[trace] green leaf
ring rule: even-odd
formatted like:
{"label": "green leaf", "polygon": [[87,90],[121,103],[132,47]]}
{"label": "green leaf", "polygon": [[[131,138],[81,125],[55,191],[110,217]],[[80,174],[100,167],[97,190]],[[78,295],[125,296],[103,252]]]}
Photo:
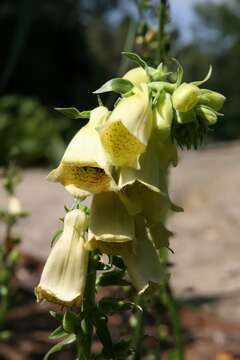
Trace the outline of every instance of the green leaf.
{"label": "green leaf", "polygon": [[180,356],[179,358],[179,354],[178,351],[171,351],[168,356],[168,360],[179,360]]}
{"label": "green leaf", "polygon": [[81,321],[80,317],[73,312],[71,311],[66,311],[63,317],[63,328],[66,332],[71,333],[77,333],[81,327]]}
{"label": "green leaf", "polygon": [[64,336],[68,335],[64,330],[62,326],[57,327],[49,336],[49,339],[57,339]]}
{"label": "green leaf", "polygon": [[183,68],[179,61],[177,59],[173,58],[171,59],[178,65],[177,72],[177,79],[176,84],[177,88],[182,82],[183,78],[183,72],[184,74]]}
{"label": "green leaf", "polygon": [[49,313],[53,318],[57,320],[62,322],[63,316],[63,314],[62,313],[58,313],[54,311],[50,310]]}
{"label": "green leaf", "polygon": [[43,360],[48,360],[50,356],[51,355],[56,352],[57,352],[61,351],[64,347],[70,344],[71,344],[76,341],[76,335],[72,335],[74,334],[70,335],[62,341],[59,343],[53,346],[47,353],[44,357]]}
{"label": "green leaf", "polygon": [[87,118],[91,117],[90,116],[91,111],[83,111],[81,112],[77,109],[73,107],[68,107],[70,108],[54,108],[54,109],[62,114],[67,117],[71,119]]}
{"label": "green leaf", "polygon": [[138,305],[133,302],[128,301],[123,299],[112,298],[108,297],[103,297],[99,302],[98,307],[99,305],[99,310],[104,313],[110,315],[116,312],[123,311],[127,311],[131,309],[136,308],[141,311],[142,311],[142,308]]}
{"label": "green leaf", "polygon": [[122,286],[126,286],[130,283],[123,279],[124,275],[125,275],[125,271],[119,270],[115,270],[113,271],[112,271],[100,274],[99,275],[97,279],[97,285],[100,286]]}
{"label": "green leaf", "polygon": [[106,316],[96,311],[94,314],[94,324],[96,328],[96,332],[101,342],[106,350],[107,351],[111,353],[112,347],[112,342],[110,332],[109,332],[107,324],[108,320]]}
{"label": "green leaf", "polygon": [[54,235],[52,238],[50,246],[53,247],[53,246],[57,240],[58,240],[61,235],[63,231],[64,230],[58,230]]}
{"label": "green leaf", "polygon": [[209,80],[212,74],[212,65],[211,67],[210,65],[209,70],[206,76],[203,80],[192,82],[191,83],[192,85],[199,86],[203,84]]}
{"label": "green leaf", "polygon": [[146,70],[148,66],[146,62],[138,55],[132,52],[122,52],[122,54],[128,58],[133,62],[137,64],[141,67],[145,69]]}
{"label": "green leaf", "polygon": [[100,87],[100,88],[93,92],[94,94],[98,94],[112,91],[117,93],[124,94],[130,92],[133,87],[133,84],[128,80],[127,80],[120,78],[116,78],[108,81]]}

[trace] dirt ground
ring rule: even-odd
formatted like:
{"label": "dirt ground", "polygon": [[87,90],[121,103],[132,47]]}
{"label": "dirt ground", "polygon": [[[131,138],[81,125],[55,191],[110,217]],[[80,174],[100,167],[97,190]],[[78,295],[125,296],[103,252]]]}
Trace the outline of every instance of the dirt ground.
{"label": "dirt ground", "polygon": [[[240,143],[228,144],[195,152],[181,153],[181,161],[178,167],[172,170],[170,176],[170,185],[172,197],[175,203],[183,207],[186,212],[174,214],[169,221],[169,227],[175,234],[170,245],[175,254],[171,256],[172,268],[171,282],[177,298],[186,305],[181,312],[182,324],[194,340],[188,347],[187,360],[215,360],[217,355],[225,351],[235,355],[226,360],[240,359],[240,237],[240,198],[239,194],[240,178]],[[23,172],[24,180],[18,189],[19,196],[25,209],[31,211],[31,216],[23,220],[17,230],[23,236],[22,251],[42,259],[46,257],[49,251],[51,238],[54,233],[61,225],[59,219],[64,213],[63,204],[70,205],[71,199],[60,185],[53,184],[46,181],[47,169],[30,169]],[[26,272],[23,268],[18,274],[18,278],[24,282],[29,281]],[[5,201],[4,193],[0,192],[1,206]],[[37,279],[30,279],[29,285],[37,281]],[[36,328],[38,338],[40,334]],[[1,353],[5,349],[1,346]],[[14,319],[13,313],[10,319]],[[42,337],[46,340],[46,334]]]}

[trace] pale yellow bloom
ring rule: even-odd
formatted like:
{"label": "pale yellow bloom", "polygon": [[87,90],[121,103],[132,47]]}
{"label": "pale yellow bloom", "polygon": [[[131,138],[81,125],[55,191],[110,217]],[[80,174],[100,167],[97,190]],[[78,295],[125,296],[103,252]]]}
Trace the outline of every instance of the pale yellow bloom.
{"label": "pale yellow bloom", "polygon": [[146,72],[142,67],[138,67],[130,70],[123,76],[123,79],[128,80],[134,85],[137,86],[141,84],[142,83],[147,83],[149,80]]}
{"label": "pale yellow bloom", "polygon": [[88,252],[84,246],[84,233],[87,229],[88,223],[86,214],[81,210],[76,209],[67,213],[64,219],[64,225],[63,232],[52,248],[50,254],[44,267],[40,282],[35,291],[38,301],[45,300],[66,306],[80,305],[81,304],[84,292],[86,280],[88,264]]}
{"label": "pale yellow bloom", "polygon": [[9,197],[8,204],[8,213],[11,215],[16,216],[22,214],[23,212],[21,204],[19,200],[16,196],[12,195]]}
{"label": "pale yellow bloom", "polygon": [[159,255],[148,234],[146,226],[144,222],[144,218],[138,215],[135,219],[135,229],[136,239],[134,243],[134,250],[130,251],[125,251],[121,254],[124,262],[127,267],[127,270],[130,278],[133,285],[140,293],[149,292],[153,290],[163,284],[164,275],[164,271],[161,264]]}
{"label": "pale yellow bloom", "polygon": [[89,232],[88,241],[94,240],[107,242],[120,243],[134,240],[134,221],[132,217],[128,213],[126,209],[115,192],[108,192],[95,195],[92,202],[90,219],[89,226]]}
{"label": "pale yellow bloom", "polygon": [[103,125],[107,119],[108,113],[107,108],[101,106],[91,111],[90,122],[77,133],[71,141],[66,150],[59,167],[54,170],[48,175],[48,179],[59,182],[64,185],[69,192],[74,196],[85,197],[90,193],[96,193],[104,191],[108,191],[114,188],[114,182],[111,175],[111,170],[104,149],[100,140],[99,134],[96,128]]}
{"label": "pale yellow bloom", "polygon": [[145,151],[152,129],[152,123],[151,104],[147,84],[142,83],[140,86],[133,89],[133,95],[121,99],[112,112],[106,124],[101,131],[101,140],[112,164],[116,166],[127,166],[135,168],[139,168],[139,162],[138,164],[139,156]]}

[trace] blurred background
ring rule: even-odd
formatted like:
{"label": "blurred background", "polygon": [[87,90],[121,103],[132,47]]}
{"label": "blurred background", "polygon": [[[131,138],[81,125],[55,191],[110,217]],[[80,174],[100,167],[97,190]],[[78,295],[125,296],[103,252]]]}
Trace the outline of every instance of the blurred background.
{"label": "blurred background", "polygon": [[[56,165],[63,153],[67,143],[79,127],[84,124],[84,120],[71,120],[61,116],[53,108],[74,106],[81,110],[89,110],[97,104],[92,92],[108,79],[122,75],[132,66],[120,55],[123,50],[136,50],[151,63],[152,54],[155,50],[157,20],[155,9],[158,1],[149,1],[152,5],[146,10],[135,0],[46,0],[35,2],[31,0],[0,0],[0,166],[4,168],[13,162],[22,168],[23,180],[16,192],[24,208],[30,212],[30,216],[22,221],[16,228],[22,237],[22,251],[33,260],[22,258],[28,265],[19,269],[18,278],[29,292],[38,281],[40,265],[32,259],[43,260],[49,252],[51,235],[62,225],[56,220],[64,214],[63,205],[70,204],[71,200],[61,187],[45,182],[47,169]],[[176,234],[171,246],[175,253],[172,257],[173,268],[172,285],[182,307],[181,317],[188,341],[188,360],[240,359],[240,264],[239,260],[240,254],[240,201],[239,197],[240,173],[239,163],[240,157],[240,108],[239,104],[240,88],[240,0],[170,0],[170,15],[167,31],[166,45],[170,56],[178,58],[184,68],[186,81],[203,79],[211,63],[213,66],[213,75],[206,87],[222,93],[228,98],[223,111],[226,117],[221,118],[209,136],[204,148],[196,152],[181,153],[182,161],[177,169],[173,170],[170,180],[174,200],[186,209],[184,214],[174,216],[169,222],[169,226]],[[40,320],[46,312],[45,308],[37,309],[29,299],[36,314],[32,332],[34,341],[24,335],[25,345],[21,336],[16,340],[17,350],[12,349],[12,342],[0,344],[0,359],[38,359],[42,350],[47,348],[45,329]],[[10,317],[10,322],[17,318],[18,330],[27,331],[26,319],[22,322],[23,317],[32,316],[22,304]],[[0,195],[0,208],[5,206],[7,199],[2,189]],[[112,98],[106,97],[105,101],[111,105]],[[5,233],[3,227],[0,235]]]}

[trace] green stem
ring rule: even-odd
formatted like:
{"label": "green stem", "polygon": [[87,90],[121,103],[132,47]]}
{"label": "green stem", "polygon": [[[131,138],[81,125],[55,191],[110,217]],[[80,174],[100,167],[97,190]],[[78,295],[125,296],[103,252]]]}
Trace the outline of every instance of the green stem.
{"label": "green stem", "polygon": [[[144,317],[145,313],[143,309],[143,311],[138,310],[136,317],[136,328],[135,326],[132,342],[133,347],[135,350],[133,360],[139,360],[142,358],[141,353],[142,355],[142,350],[144,331]],[[139,295],[136,299],[135,303],[144,309],[144,302],[142,297],[140,296]]]}
{"label": "green stem", "polygon": [[156,63],[158,64],[164,60],[165,56],[165,29],[167,13],[167,0],[160,0],[158,11],[158,29],[157,40],[156,59]]}
{"label": "green stem", "polygon": [[96,271],[96,267],[95,263],[94,254],[90,252],[89,257],[89,261],[88,272],[85,291],[82,308],[82,312],[84,313],[84,318],[82,322],[82,328],[80,333],[77,338],[77,360],[88,360],[91,358],[91,354],[93,331],[93,326],[92,311],[95,305],[95,299]]}
{"label": "green stem", "polygon": [[182,335],[181,326],[179,318],[177,303],[176,302],[169,284],[166,284],[165,287],[163,294],[163,300],[168,311],[168,313],[170,317],[171,324],[175,342],[175,351],[177,355],[177,359],[180,360],[184,360],[184,349]]}

